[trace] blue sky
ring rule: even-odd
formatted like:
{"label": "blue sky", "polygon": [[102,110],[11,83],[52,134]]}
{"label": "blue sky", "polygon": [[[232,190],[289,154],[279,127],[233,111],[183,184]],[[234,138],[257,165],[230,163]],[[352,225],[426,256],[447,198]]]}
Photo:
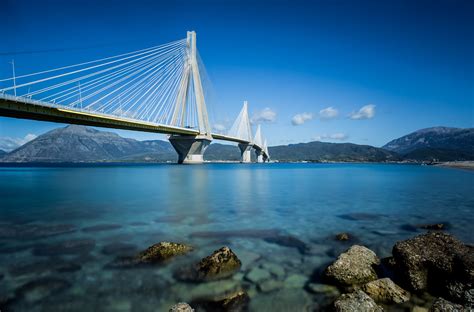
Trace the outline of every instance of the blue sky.
{"label": "blue sky", "polygon": [[[418,129],[434,126],[474,127],[474,1],[341,1],[89,1],[37,1],[5,0],[0,3],[3,33],[0,48],[0,78],[11,77],[11,58],[15,60],[18,75],[124,53],[184,38],[187,30],[196,30],[199,50],[213,84],[217,100],[210,108],[213,122],[225,124],[236,117],[244,100],[248,100],[250,112],[254,119],[263,123],[263,131],[271,145],[305,142],[317,139],[334,142],[350,142],[380,146],[392,139]],[[29,134],[38,135],[59,125],[50,123],[0,118],[0,137],[21,141]],[[164,139],[162,135],[117,130],[123,136],[141,139]]]}

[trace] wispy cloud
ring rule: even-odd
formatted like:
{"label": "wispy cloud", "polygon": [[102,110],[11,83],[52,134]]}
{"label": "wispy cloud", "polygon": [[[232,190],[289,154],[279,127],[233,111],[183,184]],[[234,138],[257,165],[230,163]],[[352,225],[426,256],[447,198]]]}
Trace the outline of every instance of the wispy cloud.
{"label": "wispy cloud", "polygon": [[224,132],[227,128],[224,124],[220,123],[217,123],[213,125],[214,130],[215,130],[219,132]]}
{"label": "wispy cloud", "polygon": [[256,123],[271,123],[276,121],[277,113],[268,107],[260,111],[255,113],[252,117],[251,119],[251,123],[255,124]]}
{"label": "wispy cloud", "polygon": [[349,118],[355,120],[370,119],[374,117],[375,115],[375,108],[376,106],[372,104],[368,104],[370,105],[366,105],[361,108],[356,112],[352,112],[349,116]]}
{"label": "wispy cloud", "polygon": [[333,134],[324,134],[313,137],[313,140],[320,141],[335,140],[340,141],[344,141],[348,139],[348,135],[344,133],[335,133]]}
{"label": "wispy cloud", "polygon": [[313,119],[313,114],[311,113],[303,112],[305,113],[296,114],[291,120],[292,125],[296,126],[304,124],[305,122]]}
{"label": "wispy cloud", "polygon": [[25,137],[21,138],[4,137],[0,137],[0,149],[8,152],[13,150],[38,137],[34,134],[27,134]]}
{"label": "wispy cloud", "polygon": [[331,106],[320,110],[319,115],[322,120],[327,120],[335,118],[339,115],[339,111],[333,107]]}

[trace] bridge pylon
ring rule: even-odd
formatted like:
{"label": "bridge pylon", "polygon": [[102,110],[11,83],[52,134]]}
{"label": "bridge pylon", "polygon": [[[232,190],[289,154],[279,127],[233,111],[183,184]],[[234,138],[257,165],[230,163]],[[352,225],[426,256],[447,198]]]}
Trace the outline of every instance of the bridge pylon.
{"label": "bridge pylon", "polygon": [[[170,135],[169,140],[172,145],[178,153],[178,163],[200,163],[204,162],[203,155],[206,149],[212,141],[211,129],[209,121],[197,58],[196,35],[196,31],[187,31],[186,61],[183,70],[183,74],[180,83],[179,93],[176,98],[172,121],[172,125],[183,127],[190,127],[186,123],[189,119],[188,112],[192,112],[193,108],[187,107],[194,102],[196,106],[197,119],[199,134],[196,136]],[[188,97],[194,97],[192,100]]]}

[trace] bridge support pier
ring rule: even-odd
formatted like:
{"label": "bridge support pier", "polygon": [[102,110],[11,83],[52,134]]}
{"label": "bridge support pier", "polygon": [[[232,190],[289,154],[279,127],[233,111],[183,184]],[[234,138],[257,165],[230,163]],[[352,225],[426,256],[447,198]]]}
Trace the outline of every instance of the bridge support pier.
{"label": "bridge support pier", "polygon": [[255,150],[256,156],[256,162],[259,163],[263,163],[264,161],[263,154],[264,154],[262,150]]}
{"label": "bridge support pier", "polygon": [[252,145],[250,144],[238,144],[238,146],[241,152],[241,163],[251,163],[251,153]]}
{"label": "bridge support pier", "polygon": [[212,141],[206,137],[193,136],[181,135],[172,135],[168,138],[170,142],[178,154],[178,164],[200,164],[204,162],[203,155],[206,149]]}

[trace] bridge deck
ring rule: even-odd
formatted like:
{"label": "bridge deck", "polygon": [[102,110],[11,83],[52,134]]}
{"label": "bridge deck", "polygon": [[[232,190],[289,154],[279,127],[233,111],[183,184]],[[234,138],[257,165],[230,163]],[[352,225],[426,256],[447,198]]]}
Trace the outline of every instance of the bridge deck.
{"label": "bridge deck", "polygon": [[44,105],[40,102],[26,99],[20,101],[16,98],[11,96],[0,95],[0,116],[27,119],[82,125],[121,129],[139,131],[169,134],[196,135],[199,133],[198,130],[164,125],[110,115],[103,114],[65,107],[49,105]]}

